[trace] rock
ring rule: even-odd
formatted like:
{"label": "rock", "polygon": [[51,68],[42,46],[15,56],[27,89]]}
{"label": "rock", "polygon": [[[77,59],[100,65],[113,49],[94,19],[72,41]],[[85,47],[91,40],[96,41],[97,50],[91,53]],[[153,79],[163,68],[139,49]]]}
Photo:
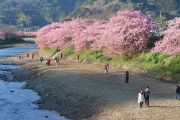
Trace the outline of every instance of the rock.
{"label": "rock", "polygon": [[10,91],[12,93],[15,91],[12,91],[14,90]]}

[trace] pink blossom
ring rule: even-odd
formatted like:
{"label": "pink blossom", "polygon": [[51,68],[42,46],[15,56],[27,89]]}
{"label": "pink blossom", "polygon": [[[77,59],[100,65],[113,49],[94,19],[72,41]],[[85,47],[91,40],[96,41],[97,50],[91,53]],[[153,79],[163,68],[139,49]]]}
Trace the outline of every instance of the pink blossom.
{"label": "pink blossom", "polygon": [[180,18],[175,18],[175,19],[168,22],[168,26],[167,31],[166,29],[163,33],[163,38],[162,40],[155,43],[155,46],[152,51],[156,52],[160,52],[170,54],[179,54],[180,52]]}
{"label": "pink blossom", "polygon": [[53,23],[42,28],[37,32],[37,40],[36,42],[40,48],[46,47],[59,48],[63,49],[71,45],[75,46],[76,50],[86,49],[101,50],[111,54],[118,54],[116,53],[127,51],[125,52],[137,51],[141,51],[146,49],[153,25],[151,20],[137,11],[132,12],[130,11],[119,11],[117,14],[108,20],[86,19],[75,19],[61,23]]}
{"label": "pink blossom", "polygon": [[4,33],[0,32],[0,40],[5,40],[5,36],[6,37]]}

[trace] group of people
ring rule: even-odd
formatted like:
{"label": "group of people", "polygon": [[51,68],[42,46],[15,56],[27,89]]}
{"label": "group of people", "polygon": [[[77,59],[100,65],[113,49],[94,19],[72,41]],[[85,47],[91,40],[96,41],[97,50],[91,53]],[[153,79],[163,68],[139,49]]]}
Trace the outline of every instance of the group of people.
{"label": "group of people", "polygon": [[[51,66],[51,60],[52,59],[49,58],[45,59],[45,64],[49,66],[50,64]],[[55,62],[56,66],[57,66],[60,60],[60,58],[58,57],[56,57],[54,58]],[[40,62],[43,63],[44,59],[41,55],[40,60]]]}
{"label": "group of people", "polygon": [[[148,86],[144,89],[146,90],[141,90],[138,94],[138,102],[140,106],[140,109],[141,107],[142,109],[144,102],[146,106],[149,107],[149,102],[150,94],[150,90]],[[180,86],[177,85],[176,92],[176,99],[179,100],[180,100]],[[125,82],[126,84],[129,83],[129,71],[125,71]],[[105,74],[108,74],[109,72],[109,64],[105,64],[104,66],[104,70]]]}
{"label": "group of people", "polygon": [[[20,54],[18,55],[19,59],[23,59],[24,58],[23,54]],[[33,60],[35,55],[33,52],[31,56],[32,58]],[[29,57],[29,53],[27,53],[26,55],[27,59]]]}
{"label": "group of people", "polygon": [[[141,90],[138,94],[138,101],[140,108],[142,108],[144,103],[145,103],[145,104],[148,108],[149,106],[150,91],[149,87],[146,87],[145,90]],[[180,86],[177,85],[176,92],[176,99],[180,100]],[[129,71],[126,71],[125,74],[125,83],[127,84],[129,81]],[[109,64],[105,64],[104,69],[105,74],[108,74],[109,72]],[[57,55],[54,59],[54,60],[56,64],[56,66],[57,66],[60,60],[60,57],[58,56]],[[51,59],[46,59],[45,63],[46,65],[50,65],[51,63]],[[44,59],[41,55],[40,60],[41,64],[44,60]],[[31,58],[34,59],[35,54],[33,52]],[[19,55],[19,59],[23,59],[23,55]],[[78,54],[77,60],[78,58],[78,63],[80,58],[80,57]],[[27,53],[27,57],[29,57],[29,53]],[[63,57],[62,53],[60,56],[61,56],[61,58]]]}
{"label": "group of people", "polygon": [[[49,66],[51,63],[51,59],[50,58],[44,59],[45,58],[41,56],[40,58],[40,62],[43,63],[44,60],[45,62],[45,64]],[[60,61],[60,57],[58,56],[54,58],[54,59],[56,66],[57,66]],[[19,59],[23,59],[23,54],[20,54],[18,55]],[[32,53],[31,58],[34,59],[35,55],[36,54]],[[26,57],[29,58],[30,56],[29,52],[28,54],[27,52]],[[63,57],[62,52],[60,56],[61,56],[61,59]]]}
{"label": "group of people", "polygon": [[[56,66],[57,66],[60,61],[60,57],[58,56],[54,58],[54,59]],[[51,64],[51,60],[52,59],[48,58],[46,59],[45,60],[45,64],[49,66]],[[40,62],[43,63],[44,59],[41,55],[40,60]]]}
{"label": "group of people", "polygon": [[[128,83],[129,81],[129,71],[125,71],[125,83]],[[104,69],[104,73],[107,74],[109,73],[109,64],[105,64]]]}
{"label": "group of people", "polygon": [[[145,87],[147,88],[143,91],[142,89],[138,94],[138,102],[140,106],[141,109],[143,106],[144,101],[145,103],[145,105],[149,106],[149,103],[150,91],[149,87]],[[176,99],[179,100],[180,100],[180,86],[177,85],[176,92]]]}
{"label": "group of people", "polygon": [[18,57],[19,59],[23,59],[25,57],[21,54],[19,54]]}
{"label": "group of people", "polygon": [[[35,55],[36,54],[32,53],[31,58],[34,59]],[[29,57],[29,53],[27,53],[26,56]]]}
{"label": "group of people", "polygon": [[141,109],[143,106],[144,101],[146,103],[144,104],[148,107],[149,107],[149,103],[150,91],[149,87],[146,87],[145,90],[141,90],[138,94],[138,102],[140,106]]}

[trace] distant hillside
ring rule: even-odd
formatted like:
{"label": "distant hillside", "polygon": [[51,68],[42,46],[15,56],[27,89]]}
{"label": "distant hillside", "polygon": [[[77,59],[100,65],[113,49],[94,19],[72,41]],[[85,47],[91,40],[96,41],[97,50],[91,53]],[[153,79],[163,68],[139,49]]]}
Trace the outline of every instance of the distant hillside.
{"label": "distant hillside", "polygon": [[69,16],[70,17],[94,17],[101,18],[105,19],[115,13],[120,9],[126,9],[135,10],[139,10],[148,15],[153,15],[151,16],[158,17],[160,14],[160,10],[163,16],[168,19],[169,19],[180,16],[180,0],[86,0],[83,4],[75,9]]}
{"label": "distant hillside", "polygon": [[0,0],[0,24],[9,24],[16,25],[24,27],[31,26],[41,26],[49,23],[54,21],[58,21],[68,14],[70,12],[74,10],[75,6],[77,6],[83,2],[85,0]]}
{"label": "distant hillside", "polygon": [[123,9],[140,10],[144,13],[146,14],[150,14],[153,16],[158,17],[160,13],[160,9],[162,11],[162,15],[164,19],[170,19],[177,16],[180,16],[180,0],[0,0],[0,24],[7,24],[16,25],[22,27],[37,26],[41,26],[57,21],[64,20],[64,18],[79,17],[92,17],[101,18],[105,19],[117,12],[119,9]]}

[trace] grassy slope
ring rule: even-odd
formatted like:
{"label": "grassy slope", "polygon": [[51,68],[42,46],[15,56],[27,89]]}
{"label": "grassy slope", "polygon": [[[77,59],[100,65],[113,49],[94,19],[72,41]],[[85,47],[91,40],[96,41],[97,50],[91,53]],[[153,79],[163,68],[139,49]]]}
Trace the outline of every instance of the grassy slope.
{"label": "grassy slope", "polygon": [[[103,52],[99,51],[84,50],[77,52],[75,51],[73,47],[69,47],[62,51],[63,55],[63,56],[68,57],[75,59],[77,59],[78,54],[80,57],[80,61],[85,61],[89,63],[109,63],[113,65],[116,65],[123,68],[131,70],[138,70],[137,68],[142,69],[140,70],[146,71],[150,73],[154,73],[160,76],[164,79],[164,77],[174,79],[178,80],[178,77],[180,77],[180,55],[175,56],[171,56],[163,54],[154,53],[150,52],[142,53],[137,53],[129,55],[125,55],[121,57],[109,57],[103,54]],[[46,48],[47,49],[39,50],[40,55],[41,54],[48,55],[52,55],[55,51],[54,49]],[[58,52],[56,55],[60,54],[62,52]]]}

